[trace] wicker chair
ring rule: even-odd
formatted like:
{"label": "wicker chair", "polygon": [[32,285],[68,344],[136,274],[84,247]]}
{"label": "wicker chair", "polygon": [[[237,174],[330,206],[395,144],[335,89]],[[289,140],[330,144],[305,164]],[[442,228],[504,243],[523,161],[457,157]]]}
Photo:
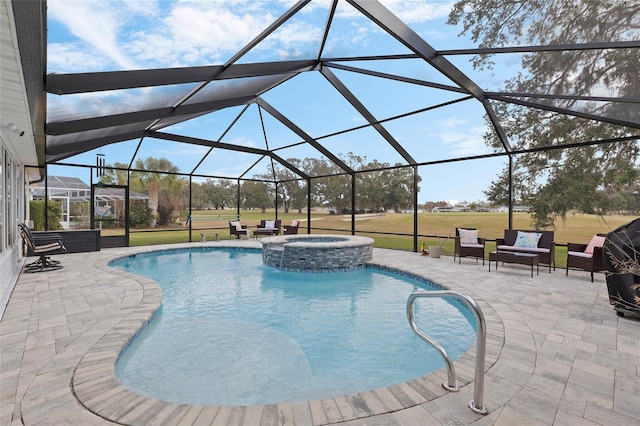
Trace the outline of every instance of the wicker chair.
{"label": "wicker chair", "polygon": [[298,220],[293,220],[291,224],[289,225],[285,225],[283,228],[283,234],[285,235],[289,235],[298,234],[299,222]]}
{"label": "wicker chair", "polygon": [[236,239],[240,239],[242,235],[246,236],[248,239],[249,233],[249,232],[246,225],[242,225],[241,226],[240,221],[229,221],[229,225],[230,239],[234,234],[236,237]]}
{"label": "wicker chair", "polygon": [[454,250],[454,263],[457,255],[459,263],[461,263],[461,257],[476,257],[476,264],[481,257],[484,266],[485,262],[485,238],[481,238],[477,237],[477,228],[456,228],[456,232]]}
{"label": "wicker chair", "polygon": [[568,275],[569,268],[575,268],[590,272],[592,283],[594,280],[594,272],[600,272],[604,270],[603,251],[602,245],[605,243],[606,234],[598,234],[593,237],[589,244],[572,243],[568,243],[566,275]]}

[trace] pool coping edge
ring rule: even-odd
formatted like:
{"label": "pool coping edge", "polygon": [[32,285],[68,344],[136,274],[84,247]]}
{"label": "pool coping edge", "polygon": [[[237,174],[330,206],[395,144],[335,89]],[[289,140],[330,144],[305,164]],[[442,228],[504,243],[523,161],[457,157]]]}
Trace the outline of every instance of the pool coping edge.
{"label": "pool coping edge", "polygon": [[[307,417],[307,422],[313,424],[328,424],[366,418],[410,408],[434,400],[449,393],[441,385],[448,380],[445,367],[424,376],[396,385],[318,400],[249,406],[216,406],[183,404],[159,400],[139,394],[127,388],[118,381],[115,374],[115,364],[121,353],[133,339],[155,315],[162,302],[162,292],[159,285],[153,280],[113,268],[109,264],[112,260],[140,253],[198,247],[211,248],[211,245],[193,244],[157,249],[142,247],[126,254],[115,253],[111,256],[97,260],[94,266],[102,271],[129,282],[133,286],[139,286],[143,290],[141,299],[124,302],[119,310],[110,316],[114,320],[120,316],[115,325],[93,331],[103,333],[81,358],[74,370],[71,380],[72,391],[79,403],[92,413],[104,419],[121,424],[145,424],[163,421],[177,422],[187,417],[194,416],[200,420],[224,424],[223,420],[239,416],[274,420],[275,425],[281,417]],[[505,339],[503,322],[489,303],[477,297],[476,302],[480,305],[487,323],[487,343],[485,372],[495,364],[500,356]],[[468,386],[474,380],[475,358],[475,345],[471,344],[469,349],[454,362],[460,387]],[[429,277],[398,268],[371,261],[367,265],[430,281]],[[237,249],[237,246],[217,243],[216,247]],[[444,289],[454,289],[435,282]]]}

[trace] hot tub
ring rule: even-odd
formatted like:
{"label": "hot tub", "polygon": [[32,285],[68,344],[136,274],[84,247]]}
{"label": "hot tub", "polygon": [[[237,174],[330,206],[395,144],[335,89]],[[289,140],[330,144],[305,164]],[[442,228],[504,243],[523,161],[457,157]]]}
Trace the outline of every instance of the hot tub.
{"label": "hot tub", "polygon": [[372,256],[373,239],[367,237],[312,234],[314,235],[288,235],[269,237],[261,239],[263,247],[262,257],[264,264],[280,269],[290,271],[311,271],[320,272],[347,271],[362,268],[367,261],[371,260]]}

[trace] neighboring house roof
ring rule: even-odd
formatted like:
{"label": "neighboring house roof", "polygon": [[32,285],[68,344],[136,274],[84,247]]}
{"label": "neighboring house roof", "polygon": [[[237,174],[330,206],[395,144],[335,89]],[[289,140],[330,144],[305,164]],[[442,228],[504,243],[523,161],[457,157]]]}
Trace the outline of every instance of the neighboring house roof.
{"label": "neighboring house roof", "polygon": [[[48,176],[48,189],[50,194],[61,196],[70,196],[72,201],[88,201],[90,198],[84,194],[89,194],[91,187],[79,178],[72,177]],[[96,187],[95,192],[96,198],[104,201],[119,200],[124,199],[121,189],[115,188],[106,188]],[[30,185],[34,197],[39,198],[44,197],[45,186],[44,182],[39,182]],[[129,191],[129,198],[136,200],[148,200],[149,197],[145,194],[133,191]],[[78,190],[83,192],[77,195]]]}

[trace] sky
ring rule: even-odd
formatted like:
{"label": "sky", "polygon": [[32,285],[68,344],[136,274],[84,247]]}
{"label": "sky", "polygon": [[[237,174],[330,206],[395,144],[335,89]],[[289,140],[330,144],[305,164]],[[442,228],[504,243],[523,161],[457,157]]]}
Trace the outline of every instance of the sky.
{"label": "sky", "polygon": [[[224,63],[296,2],[288,1],[120,0],[48,0],[48,73],[71,73],[214,65]],[[383,124],[419,163],[491,153],[482,139],[487,130],[481,105],[475,101],[467,101]],[[305,73],[262,96],[308,133],[315,137],[364,124],[365,120],[317,73]],[[479,201],[485,199],[483,192],[504,166],[506,158],[500,158],[448,163],[418,169],[422,178],[419,202],[434,201]],[[458,94],[335,70],[333,71],[379,120],[460,98]],[[284,26],[237,62],[242,63],[304,58],[316,55],[318,38],[326,21],[327,1],[314,0]],[[408,50],[346,3],[341,1],[324,52],[325,57],[404,53]],[[445,24],[453,1],[410,1],[386,0],[381,2],[437,50],[476,47],[468,38],[459,35],[461,29]],[[116,91],[89,95],[48,95],[48,121],[115,112],[142,107],[150,96],[164,96],[171,101],[172,88],[139,89],[134,97]],[[349,152],[392,164],[403,160],[375,131],[364,130],[322,139],[321,143],[334,152],[345,155]],[[143,142],[136,158],[167,157],[183,172],[191,172],[205,152],[204,148],[155,140],[151,143]],[[479,73],[471,68],[469,56],[450,57],[450,61],[465,72],[485,90],[499,90],[510,73],[517,72],[520,55],[497,58],[500,72]],[[419,60],[406,60],[392,64],[354,63],[348,64],[451,85],[450,81]],[[234,109],[174,126],[182,134],[209,139],[220,137],[225,126],[239,111]],[[196,171],[202,174],[238,176],[251,166],[255,158],[229,152],[204,161]],[[94,164],[96,153],[105,154],[107,163],[128,162],[136,150],[137,140],[106,147],[64,160],[74,164]],[[265,145],[261,127],[252,125],[258,119],[257,110],[249,109],[243,118],[248,126],[243,129],[235,127],[221,141],[260,147]],[[270,146],[287,145],[296,139],[288,130],[267,119]],[[285,158],[302,158],[317,155],[308,148],[284,149],[280,155]],[[77,172],[68,167],[50,166],[50,174],[69,175]],[[265,172],[267,163],[256,165],[248,174]]]}

